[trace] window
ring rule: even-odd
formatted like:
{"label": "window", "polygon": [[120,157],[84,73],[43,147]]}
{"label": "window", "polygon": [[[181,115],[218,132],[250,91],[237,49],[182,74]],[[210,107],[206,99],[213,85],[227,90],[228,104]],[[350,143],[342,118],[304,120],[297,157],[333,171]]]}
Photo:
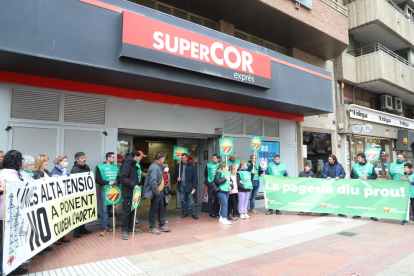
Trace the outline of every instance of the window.
{"label": "window", "polygon": [[355,87],[354,90],[355,104],[363,106],[363,91],[359,88]]}
{"label": "window", "polygon": [[346,85],[345,86],[343,90],[344,105],[345,104],[351,104],[355,103],[353,101],[353,91],[352,86]]}
{"label": "window", "polygon": [[173,15],[177,17],[182,19],[187,20],[188,16],[189,15],[185,12],[181,10],[175,9],[174,8],[174,13]]}
{"label": "window", "polygon": [[202,19],[198,17],[191,15],[190,16],[190,21],[197,24],[202,25]]}
{"label": "window", "polygon": [[211,29],[216,30],[216,22],[205,19],[203,19],[203,26],[204,26]]}
{"label": "window", "polygon": [[363,92],[363,106],[370,108],[371,108],[371,101],[372,95],[373,93],[369,91],[365,90]]}
{"label": "window", "polygon": [[248,41],[248,36],[246,34],[236,31],[235,32],[235,37],[243,40]]}
{"label": "window", "polygon": [[167,14],[171,14],[171,10],[172,10],[171,8],[163,5],[158,4],[158,9],[156,10],[160,10],[159,11]]}

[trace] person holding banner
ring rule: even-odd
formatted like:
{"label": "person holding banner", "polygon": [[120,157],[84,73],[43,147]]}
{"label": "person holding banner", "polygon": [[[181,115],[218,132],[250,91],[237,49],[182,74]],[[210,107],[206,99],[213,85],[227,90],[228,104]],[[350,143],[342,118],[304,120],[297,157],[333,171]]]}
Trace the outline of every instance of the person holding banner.
{"label": "person holding banner", "polygon": [[229,204],[228,211],[230,220],[234,220],[232,221],[238,220],[237,217],[237,211],[236,213],[237,208],[237,204],[236,197],[238,197],[238,187],[240,183],[240,176],[241,175],[237,174],[237,169],[236,165],[232,165],[230,166],[231,176],[230,180],[232,187],[231,185],[231,189],[229,192]]}
{"label": "person holding banner", "polygon": [[237,169],[240,165],[240,161],[241,160],[237,159],[237,154],[235,152],[231,155],[230,156],[230,157],[228,161],[227,160],[227,164],[228,166],[235,165],[236,165]]}
{"label": "person holding banner", "polygon": [[[268,165],[268,173],[269,175],[280,176],[289,177],[285,164],[281,163],[280,156],[281,155],[275,155],[274,160],[274,162],[270,162]],[[268,212],[267,210],[266,215],[274,214],[273,213],[273,209],[268,209]],[[281,214],[280,210],[276,210],[276,214]]]}
{"label": "person holding banner", "polygon": [[[165,154],[162,152],[156,152],[155,159],[148,169],[147,174],[145,181],[143,190],[144,198],[151,199],[151,205],[149,215],[149,220],[150,228],[149,232],[158,235],[162,232],[168,232],[172,230],[165,225],[164,197],[164,191],[163,164],[165,160]],[[158,214],[159,230],[156,228],[155,215]]]}
{"label": "person holding banner", "polygon": [[214,178],[215,185],[219,187],[219,191],[217,192],[217,196],[219,199],[221,203],[220,215],[219,222],[220,223],[227,225],[231,225],[232,223],[231,222],[227,220],[228,204],[229,195],[230,187],[230,174],[228,171],[228,167],[226,162],[221,162]]}
{"label": "person holding banner", "polygon": [[304,169],[304,171],[300,172],[298,177],[311,178],[315,178],[315,176],[313,172],[311,171],[311,167],[310,163],[306,163]]}
{"label": "person holding banner", "polygon": [[[414,213],[414,175],[412,171],[413,165],[410,163],[405,163],[404,166],[404,175],[408,178],[407,180],[409,181],[411,185],[410,188],[410,201],[408,214],[411,210],[412,213]],[[407,225],[409,221],[405,220],[401,222],[401,225]],[[399,179],[403,181],[407,179],[401,179]]]}
{"label": "person holding banner", "polygon": [[128,240],[128,234],[133,232],[138,233],[143,233],[138,229],[134,230],[135,224],[134,213],[131,207],[132,207],[133,193],[134,189],[139,188],[138,175],[137,167],[136,165],[140,160],[142,158],[138,150],[133,150],[122,162],[119,172],[119,179],[122,186],[123,207],[122,226],[122,240]]}
{"label": "person holding banner", "polygon": [[[352,169],[351,172],[351,179],[368,180],[373,180],[377,179],[377,175],[375,171],[375,166],[372,164],[367,163],[365,153],[359,153],[357,156],[358,163],[354,164]],[[353,216],[354,219],[358,219],[362,217],[360,216]],[[375,217],[371,217],[372,220],[377,221],[379,220]]]}
{"label": "person holding banner", "polygon": [[401,153],[400,153],[398,154],[397,155],[397,159],[396,163],[391,163],[390,166],[389,171],[390,175],[393,180],[400,180],[400,176],[404,174],[405,174],[405,155]]}
{"label": "person holding banner", "polygon": [[[35,158],[33,175],[33,179],[38,180],[36,179],[41,179],[43,180],[47,178],[52,177],[52,174],[46,169],[48,165],[48,163],[49,157],[45,155],[37,155]],[[53,176],[58,177],[60,176],[56,174]]]}
{"label": "person holding banner", "polygon": [[[249,199],[250,205],[250,212],[255,214],[259,213],[255,210],[255,201],[258,191],[260,184],[259,178],[262,176],[263,172],[262,167],[261,169],[260,164],[257,163],[257,156],[255,155],[251,155],[250,157],[250,161],[248,162],[244,161],[243,168],[240,169],[251,171],[252,175],[252,188],[250,191]],[[247,165],[248,166],[246,169],[246,163]]]}
{"label": "person holding banner", "polygon": [[113,231],[109,224],[110,220],[109,219],[109,215],[110,211],[109,209],[110,205],[105,205],[105,185],[116,185],[119,172],[119,167],[115,164],[115,157],[114,152],[108,152],[105,157],[106,157],[106,161],[102,164],[98,164],[95,169],[95,179],[96,183],[100,185],[100,196],[102,203],[102,227],[103,231],[100,234],[100,236],[104,236]]}
{"label": "person holding banner", "polygon": [[27,181],[33,178],[34,164],[34,158],[31,156],[27,155],[23,155],[22,167],[22,171],[21,172],[24,179],[25,180]]}
{"label": "person holding banner", "polygon": [[60,155],[56,157],[54,161],[54,165],[55,165],[52,171],[51,172],[52,175],[56,175],[63,176],[61,175],[70,176],[70,175],[67,171],[68,164],[67,160],[67,156],[63,155]]}
{"label": "person holding banner", "polygon": [[[174,176],[177,182],[178,182],[177,187],[177,191],[179,192],[182,204],[182,218],[186,218],[188,215],[187,204],[189,208],[194,219],[198,219],[198,218],[194,204],[194,200],[193,195],[195,193],[198,186],[198,182],[197,173],[195,167],[192,163],[188,162],[188,154],[184,152],[181,156],[181,166],[180,164],[176,166]],[[181,173],[179,171],[181,167]]]}
{"label": "person holding banner", "polygon": [[251,192],[253,188],[253,184],[252,182],[257,176],[257,180],[259,171],[256,167],[255,160],[253,160],[253,163],[246,169],[247,162],[243,160],[241,163],[242,169],[240,166],[238,173],[239,178],[238,187],[238,198],[239,196],[238,208],[241,219],[250,219],[250,217],[247,213],[247,207],[249,203]]}
{"label": "person holding banner", "polygon": [[[90,168],[86,163],[86,154],[83,152],[77,152],[74,157],[75,161],[73,166],[70,172],[70,174],[74,174],[86,172],[90,172]],[[82,238],[81,234],[92,234],[92,231],[86,229],[85,224],[82,225],[77,227],[76,227],[74,231],[74,237],[77,238]]]}
{"label": "person holding banner", "polygon": [[215,175],[219,165],[220,158],[218,154],[213,154],[212,161],[212,162],[207,163],[205,168],[204,175],[205,179],[204,183],[207,187],[208,191],[208,202],[209,216],[215,219],[219,219],[218,209],[219,211],[219,203],[218,205],[219,200],[217,196],[217,194],[212,192],[211,184],[214,180]]}
{"label": "person holding banner", "polygon": [[[22,155],[19,151],[15,150],[10,150],[12,151],[7,152],[4,157],[2,169],[0,171],[0,202],[1,206],[0,213],[0,238],[1,242],[0,255],[0,275],[3,275],[3,239],[4,241],[3,232],[3,209],[6,208],[5,203],[3,200],[3,196],[5,183],[6,179],[8,182],[19,181],[24,181],[22,176],[20,172],[22,169],[22,159],[23,161]],[[19,266],[14,270],[14,274],[26,274],[29,270],[25,268]]]}

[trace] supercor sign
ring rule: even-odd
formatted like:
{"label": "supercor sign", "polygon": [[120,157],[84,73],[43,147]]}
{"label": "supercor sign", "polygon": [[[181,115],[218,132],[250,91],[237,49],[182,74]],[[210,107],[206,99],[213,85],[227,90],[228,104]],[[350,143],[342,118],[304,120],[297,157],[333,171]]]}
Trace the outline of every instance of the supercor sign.
{"label": "supercor sign", "polygon": [[123,11],[122,56],[149,61],[220,77],[263,87],[270,88],[271,76],[271,57],[255,52],[202,35],[143,16],[139,14],[127,11]]}

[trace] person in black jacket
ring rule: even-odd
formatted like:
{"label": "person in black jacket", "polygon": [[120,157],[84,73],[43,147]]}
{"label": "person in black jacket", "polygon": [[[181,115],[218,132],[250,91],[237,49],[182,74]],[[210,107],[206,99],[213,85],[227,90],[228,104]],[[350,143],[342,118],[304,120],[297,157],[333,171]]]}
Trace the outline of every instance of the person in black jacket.
{"label": "person in black jacket", "polygon": [[311,168],[311,167],[310,163],[306,163],[304,169],[305,170],[299,173],[299,177],[311,178],[315,178],[315,177],[314,173],[310,170]]}
{"label": "person in black jacket", "polygon": [[[209,216],[215,219],[219,219],[218,209],[219,211],[219,203],[218,205],[219,200],[216,194],[212,192],[211,182],[213,182],[216,171],[218,168],[220,160],[220,158],[218,154],[213,154],[212,161],[212,162],[206,164],[204,175],[205,179],[204,184],[207,186],[208,190],[208,202]],[[208,169],[210,163],[211,168],[210,171]],[[213,181],[209,182],[209,178],[213,179]]]}
{"label": "person in black jacket", "polygon": [[[194,200],[193,195],[195,193],[198,186],[198,182],[197,173],[195,167],[192,163],[188,162],[188,156],[185,152],[181,156],[181,165],[177,165],[175,169],[174,177],[178,183],[177,186],[177,191],[179,192],[182,203],[182,219],[188,216],[187,204],[194,219],[198,219],[194,204]],[[179,170],[181,167],[181,172],[179,175]]]}
{"label": "person in black jacket", "polygon": [[[73,167],[70,172],[70,174],[74,174],[86,172],[90,172],[90,169],[88,165],[86,165],[86,157],[85,153],[81,152],[77,152],[74,157],[75,157],[76,162],[75,160]],[[82,238],[81,234],[90,234],[93,232],[86,229],[85,224],[82,225],[77,227],[76,227],[74,231],[74,237],[77,238]]]}
{"label": "person in black jacket", "polygon": [[46,169],[48,165],[48,163],[49,157],[45,155],[37,155],[35,158],[33,175],[33,179],[37,180],[40,179],[44,180],[47,178],[52,176],[50,172]]}
{"label": "person in black jacket", "polygon": [[[122,232],[122,239],[128,240],[128,232],[132,233],[134,230],[134,217],[133,219],[134,212],[131,210],[133,193],[134,189],[139,187],[138,173],[136,164],[139,163],[142,158],[138,150],[133,150],[122,162],[119,174],[119,180],[122,185],[122,194],[124,202],[123,209]],[[135,233],[143,233],[139,229],[135,229]]]}

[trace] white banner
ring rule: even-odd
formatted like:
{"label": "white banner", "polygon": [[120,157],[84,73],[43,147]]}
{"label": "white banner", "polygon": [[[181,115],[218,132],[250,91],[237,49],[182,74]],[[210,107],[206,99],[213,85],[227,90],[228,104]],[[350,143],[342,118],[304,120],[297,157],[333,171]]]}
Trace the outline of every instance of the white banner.
{"label": "white banner", "polygon": [[73,174],[70,177],[62,176],[58,178],[53,177],[45,180],[34,180],[22,182],[6,182],[6,192],[3,203],[4,213],[4,218],[3,222],[5,225],[3,248],[3,272],[7,275],[28,259],[29,259],[52,244],[73,229],[86,223],[97,219],[97,212],[96,189],[94,174],[90,173]]}
{"label": "white banner", "polygon": [[360,119],[361,120],[398,127],[410,129],[414,129],[414,120],[399,116],[392,114],[371,109],[356,105],[349,105],[349,110],[350,118]]}

